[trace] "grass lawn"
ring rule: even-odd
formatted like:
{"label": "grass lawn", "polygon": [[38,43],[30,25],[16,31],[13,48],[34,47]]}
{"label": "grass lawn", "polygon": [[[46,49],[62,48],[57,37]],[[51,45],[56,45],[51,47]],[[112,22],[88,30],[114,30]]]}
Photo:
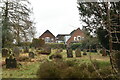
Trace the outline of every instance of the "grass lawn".
{"label": "grass lawn", "polygon": [[[49,58],[48,57],[47,55],[38,55],[34,58],[36,59],[32,62],[19,62],[23,65],[18,67],[20,68],[14,69],[7,69],[4,67],[3,66],[2,77],[5,78],[37,78],[36,75],[38,73],[36,73],[39,67],[41,62]],[[93,60],[97,60],[100,64],[101,67],[110,66],[109,57],[107,56],[103,57],[103,56],[100,55],[102,54],[92,53],[87,53],[89,54],[85,56],[81,55],[83,56],[79,58],[76,58],[74,53],[73,51],[74,57],[72,58],[66,58],[67,54],[66,56],[66,52],[64,49],[64,51],[60,53],[63,55],[63,59],[65,60],[69,60],[67,59],[72,60],[79,60],[80,62],[84,62],[88,63],[86,62],[90,63],[90,58],[89,60],[91,54],[92,61]],[[54,52],[55,51],[52,51],[52,55]]]}
{"label": "grass lawn", "polygon": [[2,74],[3,78],[36,78],[36,72],[38,68],[40,63],[38,62],[33,62],[35,63],[28,64],[24,64],[24,66],[23,66],[19,69],[3,69],[3,76]]}

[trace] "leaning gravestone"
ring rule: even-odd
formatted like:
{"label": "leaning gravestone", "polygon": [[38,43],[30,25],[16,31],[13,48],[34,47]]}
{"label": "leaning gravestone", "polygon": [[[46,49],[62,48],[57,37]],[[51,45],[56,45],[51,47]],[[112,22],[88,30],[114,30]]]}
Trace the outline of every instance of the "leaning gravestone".
{"label": "leaning gravestone", "polygon": [[29,52],[29,56],[30,58],[34,58],[35,54],[33,52]]}
{"label": "leaning gravestone", "polygon": [[17,66],[17,62],[13,55],[9,55],[11,56],[8,58],[7,57],[5,61],[6,63],[6,68],[16,68]]}
{"label": "leaning gravestone", "polygon": [[67,56],[68,58],[72,58],[73,56],[72,49],[68,48],[67,51]]}
{"label": "leaning gravestone", "polygon": [[76,58],[77,57],[81,57],[81,51],[78,47],[75,51]]}
{"label": "leaning gravestone", "polygon": [[20,53],[20,49],[18,47],[14,47],[13,49],[13,53],[15,57],[19,57]]}
{"label": "leaning gravestone", "polygon": [[9,50],[7,48],[3,48],[2,51],[2,57],[7,57],[9,54]]}

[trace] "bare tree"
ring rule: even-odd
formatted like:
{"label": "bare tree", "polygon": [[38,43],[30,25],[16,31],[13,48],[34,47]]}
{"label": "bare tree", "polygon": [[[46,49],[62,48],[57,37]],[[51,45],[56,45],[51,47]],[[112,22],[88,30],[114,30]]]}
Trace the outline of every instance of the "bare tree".
{"label": "bare tree", "polygon": [[[29,1],[25,0],[3,0],[2,11],[2,18],[3,24],[2,29],[3,27],[3,33],[4,31],[4,27],[6,31],[7,29],[9,33],[11,32],[12,36],[11,39],[17,41],[15,42],[19,45],[22,40],[27,41],[29,40],[29,38],[33,37],[34,33],[35,35],[35,29],[34,25],[33,20],[31,20],[30,16],[32,13],[32,8],[28,5],[30,5]],[[4,39],[3,44],[3,46],[6,42],[5,40],[7,39],[5,38],[4,37],[8,35],[4,34],[3,38]],[[11,42],[13,42],[12,40]]]}

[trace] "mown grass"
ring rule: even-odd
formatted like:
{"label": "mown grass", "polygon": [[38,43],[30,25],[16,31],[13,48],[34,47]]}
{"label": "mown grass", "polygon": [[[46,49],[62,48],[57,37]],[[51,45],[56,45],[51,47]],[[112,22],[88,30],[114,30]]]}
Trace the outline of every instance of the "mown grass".
{"label": "mown grass", "polygon": [[[5,78],[37,78],[36,73],[37,75],[37,70],[38,70],[40,65],[42,62],[43,61],[39,62],[41,61],[36,61],[32,62],[26,62],[20,63],[23,65],[18,67],[20,68],[14,69],[7,69],[4,67],[3,66],[2,77]],[[82,57],[76,58],[74,53],[73,51],[74,57],[72,58],[65,58],[67,57],[66,52],[66,50],[64,50],[64,51],[60,53],[63,57],[64,60],[73,60],[74,61],[75,60],[76,61],[77,59],[78,63],[91,63],[90,59],[90,55],[91,55],[91,57],[93,61],[96,60],[99,62],[100,67],[103,67],[110,66],[109,57],[108,56],[106,57],[101,56],[100,54],[94,53],[88,53],[89,55],[83,56],[82,54]],[[36,58],[38,59],[42,59],[43,58],[45,60],[50,60],[48,58],[50,57],[48,56],[43,56],[39,55],[38,57],[38,54]],[[54,51],[52,51],[53,53],[51,54],[55,54]]]}

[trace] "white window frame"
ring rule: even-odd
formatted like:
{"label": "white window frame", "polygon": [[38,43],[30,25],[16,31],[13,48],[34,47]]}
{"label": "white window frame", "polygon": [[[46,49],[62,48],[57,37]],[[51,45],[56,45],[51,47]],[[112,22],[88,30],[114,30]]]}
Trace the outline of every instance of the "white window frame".
{"label": "white window frame", "polygon": [[[81,36],[77,36],[77,40],[80,41],[81,40]],[[80,38],[80,39],[79,40],[79,38]]]}
{"label": "white window frame", "polygon": [[45,42],[50,42],[50,37],[45,37]]}
{"label": "white window frame", "polygon": [[77,39],[77,37],[74,37],[74,41],[78,40]]}

